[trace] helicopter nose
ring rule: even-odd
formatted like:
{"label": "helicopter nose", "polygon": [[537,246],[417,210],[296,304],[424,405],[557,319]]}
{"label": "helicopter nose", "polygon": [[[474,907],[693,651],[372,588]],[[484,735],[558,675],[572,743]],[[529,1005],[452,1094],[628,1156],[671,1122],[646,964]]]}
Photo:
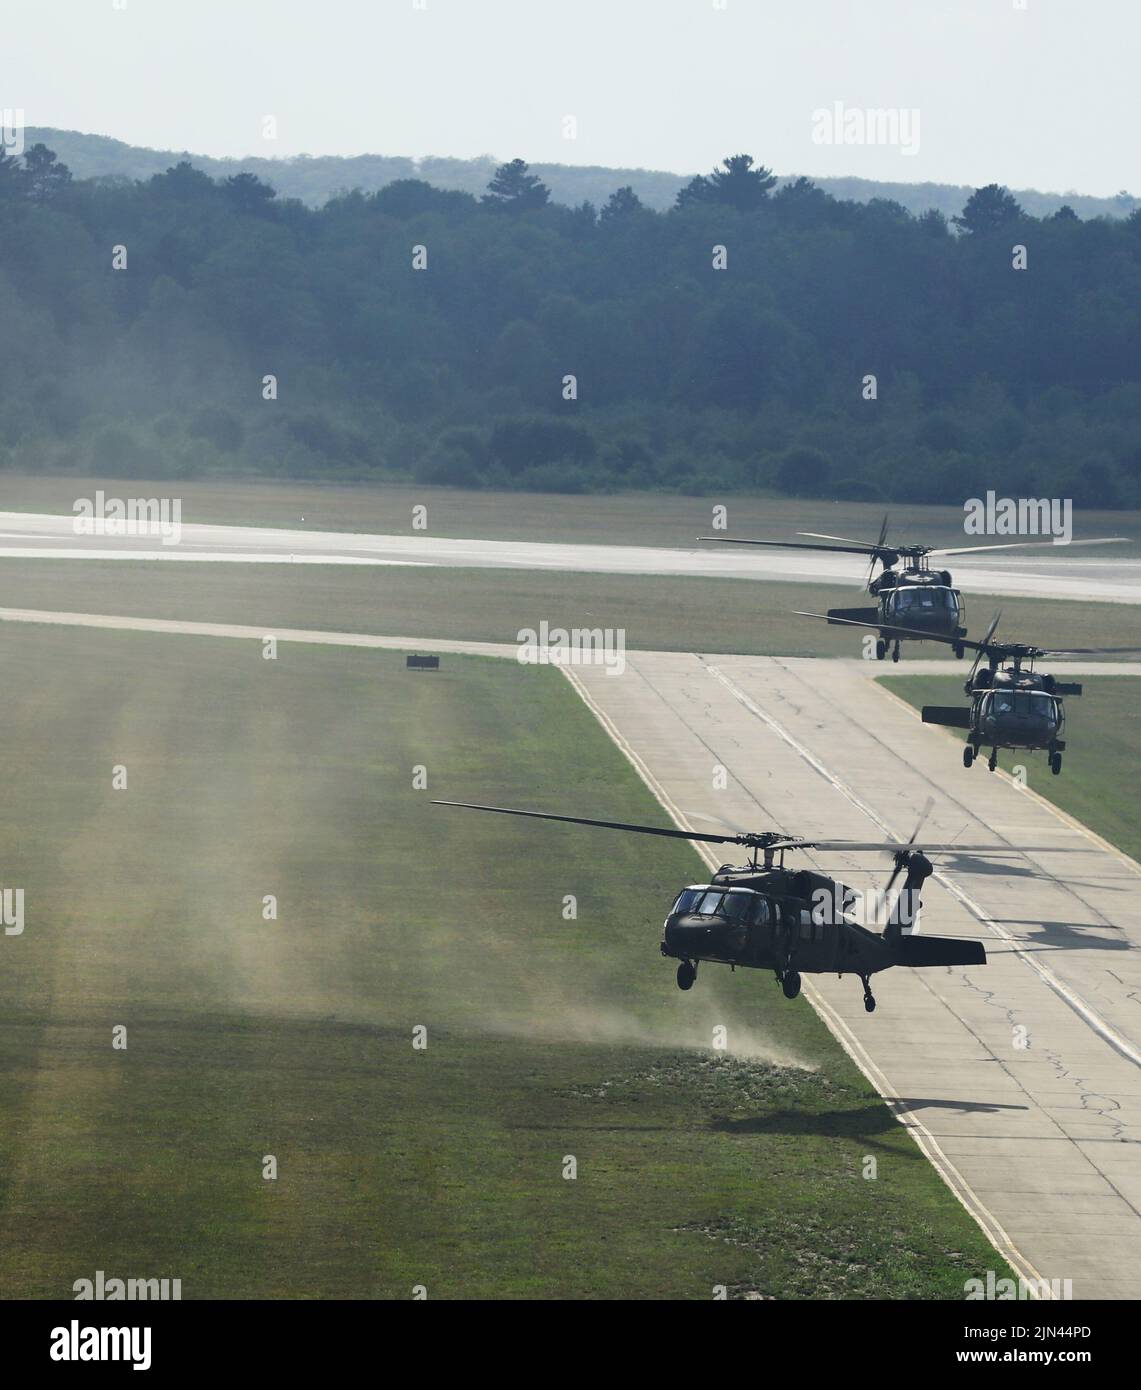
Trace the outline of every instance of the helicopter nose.
{"label": "helicopter nose", "polygon": [[671,952],[684,957],[699,954],[703,948],[708,949],[714,939],[715,929],[706,919],[691,917],[677,917],[668,919],[664,933],[664,942]]}

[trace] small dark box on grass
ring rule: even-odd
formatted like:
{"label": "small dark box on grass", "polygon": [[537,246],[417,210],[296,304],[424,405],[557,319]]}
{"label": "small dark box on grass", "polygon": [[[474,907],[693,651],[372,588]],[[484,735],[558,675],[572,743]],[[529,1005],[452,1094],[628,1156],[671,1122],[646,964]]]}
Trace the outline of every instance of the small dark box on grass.
{"label": "small dark box on grass", "polygon": [[413,669],[435,670],[439,668],[440,661],[437,655],[408,655],[406,661],[406,668]]}

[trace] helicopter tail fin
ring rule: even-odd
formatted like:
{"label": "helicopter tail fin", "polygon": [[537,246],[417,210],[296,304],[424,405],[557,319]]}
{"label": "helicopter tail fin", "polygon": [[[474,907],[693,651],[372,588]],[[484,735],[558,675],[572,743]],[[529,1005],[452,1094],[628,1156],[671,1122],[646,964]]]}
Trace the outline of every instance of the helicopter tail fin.
{"label": "helicopter tail fin", "polygon": [[922,935],[900,935],[894,942],[898,964],[909,967],[925,967],[986,964],[985,950],[982,942],[968,939],[933,937]]}
{"label": "helicopter tail fin", "polygon": [[922,722],[926,723],[943,725],[948,727],[965,729],[970,728],[970,710],[959,706],[948,707],[924,705],[922,709]]}

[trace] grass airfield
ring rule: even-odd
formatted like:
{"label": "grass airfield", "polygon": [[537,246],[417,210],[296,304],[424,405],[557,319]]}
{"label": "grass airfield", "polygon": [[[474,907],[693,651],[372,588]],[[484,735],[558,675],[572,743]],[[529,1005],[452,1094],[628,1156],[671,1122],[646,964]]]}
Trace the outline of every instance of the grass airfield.
{"label": "grass airfield", "polygon": [[[0,938],[5,968],[0,978],[0,1295],[11,1298],[70,1297],[73,1281],[94,1276],[181,1278],[184,1297],[408,1297],[419,1283],[434,1297],[709,1297],[719,1284],[738,1297],[962,1297],[964,1279],[1003,1263],[804,1001],[786,1002],[769,976],[705,967],[698,990],[683,996],[656,944],[674,890],[706,873],[689,846],[431,808],[434,795],[660,822],[664,814],[557,671],[447,656],[439,673],[406,673],[400,655],[285,645],[267,662],[260,643],[5,625],[4,885],[25,889],[25,932]],[[728,1028],[729,1053],[711,1049],[714,1025]],[[277,896],[278,920],[263,920],[264,895]],[[427,768],[428,790],[412,790],[415,766]],[[112,1049],[114,1027],[127,1027],[127,1050]],[[415,1026],[427,1027],[428,1049],[413,1050]],[[563,920],[565,895],[577,898],[577,920]],[[112,789],[114,767],[127,768],[127,789]],[[279,1163],[276,1181],[262,1176],[268,1154]]]}

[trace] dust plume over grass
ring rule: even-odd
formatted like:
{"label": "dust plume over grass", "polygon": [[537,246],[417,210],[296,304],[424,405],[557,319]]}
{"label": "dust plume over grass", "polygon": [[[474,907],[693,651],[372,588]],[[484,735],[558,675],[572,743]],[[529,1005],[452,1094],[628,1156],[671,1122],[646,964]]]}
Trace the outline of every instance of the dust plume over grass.
{"label": "dust plume over grass", "polygon": [[[6,884],[26,889],[25,934],[0,940],[0,1294],[70,1298],[74,1281],[95,1273],[182,1279],[184,1297],[405,1297],[422,1282],[434,1297],[709,1297],[714,1284],[792,1295],[804,1282],[782,1232],[799,1216],[812,1231],[844,1230],[876,1255],[867,1267],[832,1279],[834,1296],[962,1296],[947,1250],[970,1250],[978,1267],[994,1267],[989,1247],[803,1000],[790,1003],[758,972],[709,972],[684,996],[657,948],[662,918],[677,887],[707,874],[691,847],[433,808],[430,795],[549,808],[605,806],[618,820],[655,821],[661,811],[557,671],[447,656],[439,673],[408,673],[399,654],[285,645],[267,662],[260,643],[63,629],[4,628],[7,686],[0,721],[7,756],[0,819]],[[880,1183],[859,1180],[868,1146],[880,1157]],[[728,1057],[710,1048],[712,1025],[728,1027]],[[561,1176],[566,1154],[579,1162],[575,1183]],[[415,766],[427,768],[428,790],[412,790]],[[127,790],[112,789],[114,767],[127,768]],[[562,918],[565,895],[576,895],[577,919]],[[127,1050],[112,1049],[113,1028],[126,1028]],[[266,894],[277,898],[277,920],[262,917]],[[277,1158],[278,1178],[263,1179],[265,1155]],[[411,1046],[416,1027],[427,1029],[427,1050]],[[735,1244],[706,1233],[748,1230]]]}

